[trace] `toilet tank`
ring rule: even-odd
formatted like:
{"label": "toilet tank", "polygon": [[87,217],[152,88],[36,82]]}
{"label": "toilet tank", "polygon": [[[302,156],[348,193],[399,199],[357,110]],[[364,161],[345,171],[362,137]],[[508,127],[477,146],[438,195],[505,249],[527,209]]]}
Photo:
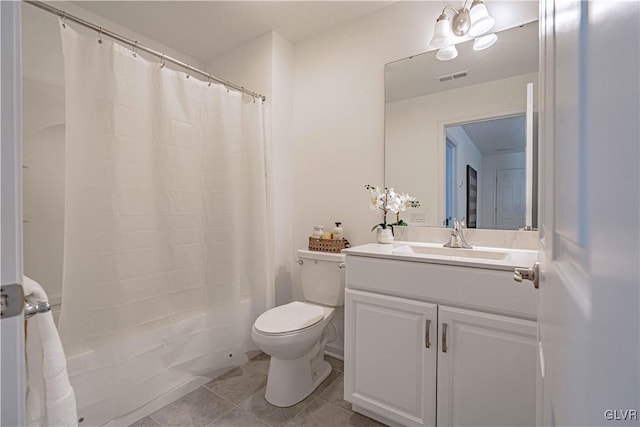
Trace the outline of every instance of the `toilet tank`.
{"label": "toilet tank", "polygon": [[300,265],[300,278],[304,297],[306,301],[321,304],[327,306],[336,307],[344,305],[345,273],[344,269],[346,258],[345,254],[335,253],[326,253],[299,249],[297,253],[299,261],[303,261]]}

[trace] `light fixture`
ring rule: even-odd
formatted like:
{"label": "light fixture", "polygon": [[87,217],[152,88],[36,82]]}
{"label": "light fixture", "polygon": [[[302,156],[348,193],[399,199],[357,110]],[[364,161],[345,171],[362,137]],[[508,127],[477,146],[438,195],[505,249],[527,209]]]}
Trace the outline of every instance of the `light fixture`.
{"label": "light fixture", "polygon": [[497,36],[495,33],[491,33],[474,39],[473,46],[474,51],[480,51],[486,49],[494,44],[497,40]]}
{"label": "light fixture", "polygon": [[458,52],[454,44],[452,44],[444,48],[439,49],[436,55],[437,60],[446,61],[451,60],[457,57],[458,56]]}
{"label": "light fixture", "polygon": [[468,33],[470,37],[477,37],[489,31],[495,24],[495,19],[490,16],[484,3],[483,0],[474,0],[472,4],[470,12],[471,26]]}
{"label": "light fixture", "polygon": [[431,46],[435,48],[445,48],[451,44],[451,28],[448,17],[444,13],[437,19],[433,37],[430,43]]}
{"label": "light fixture", "polygon": [[[467,0],[465,1],[461,9],[457,9],[451,5],[446,5],[435,24],[434,34],[430,42],[430,47],[440,49],[436,57],[441,60],[449,60],[457,57],[457,50],[450,48],[455,44],[452,39],[452,35],[459,37],[467,35],[475,38],[484,34],[494,26],[496,20],[489,15],[483,0],[473,0],[470,10],[466,8]],[[485,49],[495,43],[497,37],[494,33],[491,38],[478,43],[481,47],[475,50],[480,50]],[[451,21],[446,14],[447,9],[452,9],[455,13]],[[474,50],[476,44],[474,40]]]}

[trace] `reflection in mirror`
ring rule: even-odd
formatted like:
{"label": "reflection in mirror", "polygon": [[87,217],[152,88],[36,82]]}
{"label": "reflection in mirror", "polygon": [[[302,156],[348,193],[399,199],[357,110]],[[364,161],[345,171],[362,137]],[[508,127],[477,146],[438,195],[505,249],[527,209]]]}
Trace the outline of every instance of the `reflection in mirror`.
{"label": "reflection in mirror", "polygon": [[[401,188],[417,197],[422,206],[407,213],[409,224],[415,226],[448,226],[452,218],[465,218],[467,225],[479,228],[516,229],[537,224],[535,216],[537,193],[535,183],[535,111],[538,74],[538,21],[520,26],[499,32],[497,43],[489,49],[480,52],[472,50],[472,41],[458,44],[459,56],[455,60],[443,62],[435,59],[435,52],[429,52],[387,64],[385,80],[385,186]],[[476,179],[475,186],[469,185],[468,174]],[[526,86],[532,82],[536,88]]]}
{"label": "reflection in mirror", "polygon": [[[445,226],[451,226],[452,218],[465,218],[467,228],[518,229],[525,226],[525,177],[526,155],[525,114],[446,126],[446,137]],[[466,172],[470,167],[475,173],[476,184],[474,187],[467,174],[466,181],[456,179],[459,175],[458,171]]]}

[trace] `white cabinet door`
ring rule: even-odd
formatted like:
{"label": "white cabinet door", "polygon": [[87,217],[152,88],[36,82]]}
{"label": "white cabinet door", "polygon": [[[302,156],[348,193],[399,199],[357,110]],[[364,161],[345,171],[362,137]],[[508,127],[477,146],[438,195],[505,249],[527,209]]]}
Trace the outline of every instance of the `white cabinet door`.
{"label": "white cabinet door", "polygon": [[537,346],[536,323],[532,321],[468,310],[439,306],[438,373],[437,391],[438,395],[437,424],[442,427],[447,426],[534,426],[536,419],[536,364]]}
{"label": "white cabinet door", "polygon": [[435,411],[437,335],[437,305],[347,289],[345,309],[345,399],[358,406],[402,425],[411,426],[435,425]]}

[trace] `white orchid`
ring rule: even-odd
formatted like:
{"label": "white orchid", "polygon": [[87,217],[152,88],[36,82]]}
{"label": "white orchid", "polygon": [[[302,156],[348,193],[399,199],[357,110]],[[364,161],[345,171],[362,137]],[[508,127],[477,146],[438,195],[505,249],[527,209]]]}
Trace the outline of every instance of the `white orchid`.
{"label": "white orchid", "polygon": [[[407,223],[399,219],[399,212],[404,211],[409,207],[416,207],[420,206],[419,202],[413,197],[405,193],[398,193],[392,188],[386,188],[383,190],[377,186],[365,185],[365,187],[370,193],[370,210],[383,210],[383,222],[374,226],[372,231],[379,227],[383,229],[389,227],[393,230],[394,225],[404,226]],[[395,224],[387,224],[386,217],[389,212],[397,214],[397,219]]]}
{"label": "white orchid", "polygon": [[411,207],[419,207],[419,203],[416,198],[409,195],[405,193],[401,193],[398,197],[400,201],[399,208],[400,211],[404,211],[408,208]]}
{"label": "white orchid", "polygon": [[384,202],[384,193],[382,193],[380,187],[376,186],[377,187],[366,186],[370,193],[371,198],[370,199],[370,209],[375,210],[380,209]]}

